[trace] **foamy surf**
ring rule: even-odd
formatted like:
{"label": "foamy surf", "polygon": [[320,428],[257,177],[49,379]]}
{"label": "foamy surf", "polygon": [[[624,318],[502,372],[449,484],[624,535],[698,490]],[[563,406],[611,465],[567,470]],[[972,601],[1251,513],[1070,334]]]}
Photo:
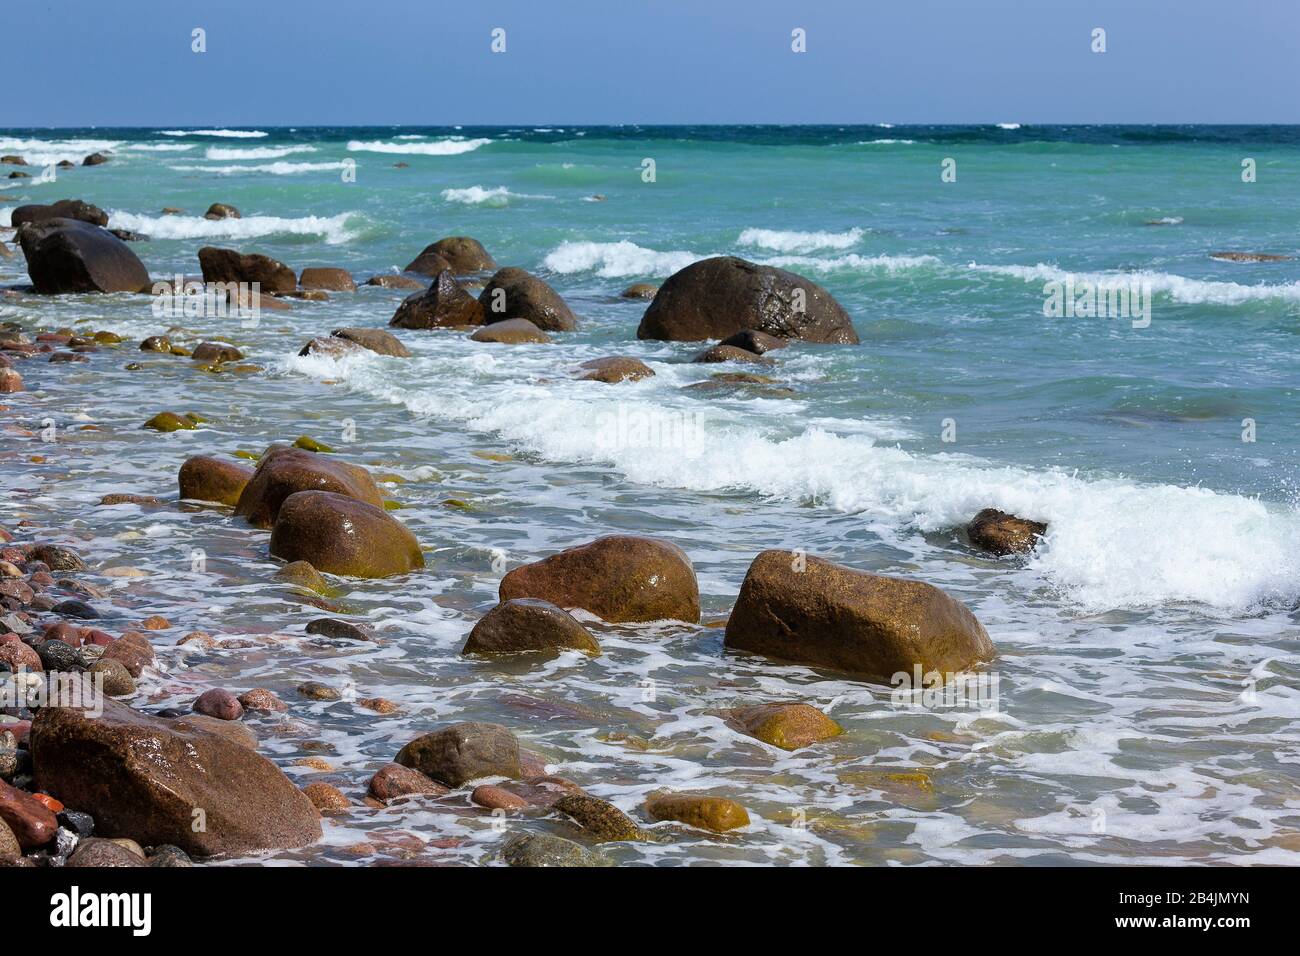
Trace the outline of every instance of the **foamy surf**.
{"label": "foamy surf", "polygon": [[18,154],[32,167],[44,167],[66,161],[79,165],[87,155],[97,152],[111,153],[121,145],[121,141],[101,139],[50,139],[0,138],[0,154]]}
{"label": "foamy surf", "polygon": [[374,152],[379,153],[407,155],[447,156],[468,153],[491,143],[490,138],[466,139],[459,136],[431,142],[402,141],[398,142],[352,140],[347,143],[348,151]]}
{"label": "foamy surf", "polygon": [[[406,381],[442,380],[437,387],[398,384],[390,367],[373,361],[335,361],[317,356],[288,359],[288,368],[320,378],[341,379],[366,394],[403,405],[416,416],[455,422],[496,435],[548,460],[609,467],[636,484],[705,492],[752,493],[797,503],[806,502],[894,526],[900,536],[958,529],[983,508],[993,507],[1048,523],[1050,531],[1028,565],[1083,611],[1147,608],[1187,601],[1234,613],[1294,604],[1300,595],[1300,565],[1293,542],[1300,539],[1300,513],[1290,508],[1204,489],[994,465],[963,456],[917,454],[876,444],[870,436],[811,427],[786,437],[753,428],[750,413],[682,399],[666,384],[651,384],[618,404],[650,434],[667,434],[689,414],[695,438],[665,448],[618,440],[615,410],[606,397],[575,397],[572,386],[520,385],[512,379],[488,381],[502,371],[488,358],[456,366],[454,357],[416,358]],[[451,388],[444,378],[454,367],[465,380]]]}
{"label": "foamy surf", "polygon": [[513,192],[504,186],[492,188],[477,186],[444,189],[439,195],[446,201],[466,205],[479,205],[499,208],[507,206],[514,199],[549,199],[549,196],[518,193]]}
{"label": "foamy surf", "polygon": [[627,240],[615,242],[566,241],[546,255],[542,265],[553,272],[564,274],[591,272],[603,278],[620,278],[638,276],[656,276],[665,277],[705,257],[686,251],[661,252],[639,246]]}
{"label": "foamy surf", "polygon": [[809,232],[748,228],[741,232],[737,241],[741,246],[752,246],[779,252],[798,253],[826,249],[841,250],[851,248],[863,238],[864,230],[855,227],[843,232],[813,231]]}
{"label": "foamy surf", "polygon": [[263,138],[268,136],[268,132],[256,130],[205,129],[198,129],[194,130],[162,130],[159,134],[173,137],[196,136],[243,139],[254,138]]}
{"label": "foamy surf", "polygon": [[213,161],[226,161],[276,159],[295,154],[316,152],[315,146],[300,145],[272,147],[231,148],[212,146],[205,151],[205,159]]}
{"label": "foamy surf", "polygon": [[1062,282],[1072,276],[1076,286],[1086,283],[1096,286],[1116,283],[1149,285],[1152,292],[1162,294],[1181,304],[1237,305],[1248,302],[1276,300],[1300,303],[1300,281],[1290,283],[1247,285],[1235,282],[1195,279],[1164,272],[1144,270],[1129,272],[1070,272],[1053,265],[1040,263],[1034,266],[1002,265],[983,265],[972,262],[967,267],[973,271],[1016,278],[1031,283]]}
{"label": "foamy surf", "polygon": [[147,235],[156,240],[215,238],[246,239],[277,235],[318,236],[330,245],[349,241],[358,235],[357,230],[348,226],[350,221],[355,223],[357,214],[349,212],[330,217],[311,216],[296,218],[253,215],[238,219],[209,220],[202,217],[178,215],[150,216],[110,209],[110,223],[113,228],[121,228]]}
{"label": "foamy surf", "polygon": [[351,164],[342,161],[332,162],[278,162],[262,164],[213,166],[193,165],[175,165],[167,167],[175,171],[203,172],[224,176],[245,174],[264,173],[272,175],[293,175],[310,172],[349,169]]}

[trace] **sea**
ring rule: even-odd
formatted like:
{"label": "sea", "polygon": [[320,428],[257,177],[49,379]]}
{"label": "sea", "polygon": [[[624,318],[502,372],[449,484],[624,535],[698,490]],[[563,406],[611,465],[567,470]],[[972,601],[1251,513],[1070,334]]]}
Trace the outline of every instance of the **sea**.
{"label": "sea", "polygon": [[[109,631],[160,613],[159,668],[134,705],[185,708],[202,689],[268,687],[291,703],[289,714],[249,719],[263,751],[298,782],[331,781],[356,801],[315,846],[255,857],[268,864],[490,863],[519,827],[573,835],[557,818],[504,819],[471,806],[466,794],[375,809],[362,803],[367,779],[414,736],[461,719],[504,723],[559,774],[639,818],[645,795],[662,787],[728,796],[748,808],[751,825],[725,835],[647,822],[655,839],[600,848],[622,865],[1300,864],[1300,126],[858,126],[0,129],[0,154],[22,154],[32,178],[0,180],[0,227],[20,204],[78,197],[105,209],[154,277],[194,276],[205,244],[267,254],[293,267],[338,266],[363,280],[400,270],[428,244],[451,234],[478,238],[499,264],[524,267],[554,286],[580,319],[551,345],[479,345],[457,330],[396,331],[414,357],[297,355],[306,341],[340,326],[386,326],[406,292],[369,286],[246,319],[157,315],[148,295],[31,295],[21,253],[0,261],[0,319],[28,330],[114,330],[129,340],[77,364],[20,363],[28,391],[2,397],[0,525],[73,544],[90,560]],[[797,549],[858,569],[927,580],[969,605],[998,647],[993,704],[904,700],[888,686],[727,652],[722,628],[752,558],[767,548]],[[378,629],[380,644],[351,646],[304,633],[319,607],[275,578],[266,536],[218,507],[176,503],[176,469],[190,454],[252,452],[306,434],[374,471],[426,549],[427,570],[398,579],[338,581],[337,606]],[[590,624],[605,653],[516,662],[463,659],[458,651],[509,568],[614,532],[664,537],[686,550],[700,579],[703,624]],[[793,271],[825,287],[853,317],[858,346],[791,345],[769,369],[692,363],[701,344],[638,340],[645,303],[619,293],[719,254]],[[718,712],[768,700],[813,703],[846,729],[833,741],[786,753],[739,734]],[[961,528],[990,506],[1049,526],[1032,554],[1001,558],[972,549]],[[182,358],[135,352],[138,339],[168,332],[176,342],[230,341],[253,367],[212,373]],[[614,386],[577,379],[580,362],[612,354],[641,358],[655,377]],[[158,410],[199,413],[203,427],[162,435],[139,427]],[[1051,306],[1119,287],[1131,293],[1130,309]],[[167,497],[168,507],[96,506],[113,491]],[[759,373],[771,381],[693,389],[722,370]],[[307,701],[294,688],[310,679],[340,688],[341,701]],[[193,629],[233,642],[212,651],[174,645]],[[98,167],[53,168],[99,150],[112,158]],[[205,220],[212,202],[235,204],[242,219]],[[383,717],[356,702],[381,695],[400,707]],[[1288,257],[1263,261],[1214,258],[1224,251]]]}

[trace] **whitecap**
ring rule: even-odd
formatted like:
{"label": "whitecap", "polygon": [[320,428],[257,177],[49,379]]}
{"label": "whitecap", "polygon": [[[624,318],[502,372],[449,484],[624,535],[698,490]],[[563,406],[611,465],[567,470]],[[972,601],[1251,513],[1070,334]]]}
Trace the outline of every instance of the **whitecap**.
{"label": "whitecap", "polygon": [[353,140],[348,142],[347,149],[354,152],[358,151],[408,155],[456,155],[471,152],[493,141],[485,138],[473,139],[465,139],[460,136],[437,141],[424,143],[408,142],[363,141]]}

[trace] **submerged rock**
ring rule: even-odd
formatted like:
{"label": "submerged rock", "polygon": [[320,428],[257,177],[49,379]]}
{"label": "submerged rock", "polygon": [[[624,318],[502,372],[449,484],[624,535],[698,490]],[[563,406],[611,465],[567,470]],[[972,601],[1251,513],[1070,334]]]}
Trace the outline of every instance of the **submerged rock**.
{"label": "submerged rock", "polygon": [[42,708],[32,726],[31,741],[37,786],[65,803],[94,816],[97,832],[104,836],[127,836],[145,845],[174,844],[189,853],[203,856],[244,853],[262,849],[300,847],[316,841],[321,835],[319,815],[309,801],[274,764],[244,746],[185,722],[144,715],[116,701],[108,700],[100,717],[72,708]]}
{"label": "submerged rock", "polygon": [[280,506],[271,535],[270,554],[288,561],[306,560],[323,572],[344,576],[374,578],[406,573],[425,565],[417,538],[405,526],[378,507],[345,495],[327,491],[301,491],[288,496]]}
{"label": "submerged rock", "polygon": [[448,788],[438,783],[419,771],[398,763],[390,763],[381,768],[370,781],[368,792],[375,799],[385,802],[415,795],[441,796],[449,792]]}
{"label": "submerged rock", "polygon": [[751,820],[743,806],[727,798],[697,794],[657,792],[646,797],[645,808],[647,816],[656,821],[675,821],[719,833],[748,826]]}
{"label": "submerged rock", "polygon": [[597,842],[610,842],[643,839],[642,830],[633,820],[611,803],[585,793],[581,794],[568,794],[556,801],[552,809],[566,816],[580,828],[586,836]]}
{"label": "submerged rock", "polygon": [[786,750],[794,750],[838,736],[844,732],[841,726],[818,709],[807,704],[789,703],[768,703],[738,707],[723,711],[722,715],[727,723],[744,733],[761,741]]}
{"label": "submerged rock", "polygon": [[[406,276],[385,274],[373,276],[366,280],[366,285],[385,288],[417,290],[425,288],[425,284],[415,279]],[[444,259],[443,268],[447,268]],[[437,271],[431,274],[437,275]]]}
{"label": "submerged rock", "polygon": [[1046,533],[1047,527],[1045,523],[1020,518],[993,508],[987,508],[980,511],[965,529],[973,546],[1000,555],[1023,553],[1033,550],[1039,538]]}
{"label": "submerged rock", "polygon": [[331,337],[354,343],[368,350],[378,354],[396,357],[410,357],[411,353],[400,340],[390,333],[382,329],[372,328],[345,327],[331,331]]}
{"label": "submerged rock", "polygon": [[480,328],[470,337],[473,341],[487,343],[512,344],[550,344],[553,340],[530,321],[523,319],[509,319]]}
{"label": "submerged rock", "polygon": [[654,376],[654,371],[642,361],[630,357],[619,356],[594,359],[584,362],[579,367],[581,380],[614,384],[624,381],[635,381]]}
{"label": "submerged rock", "polygon": [[395,763],[420,771],[428,777],[449,787],[458,788],[471,780],[496,776],[515,778],[521,776],[519,745],[515,735],[499,724],[480,722],[460,722],[417,738],[404,746],[395,757]]}
{"label": "submerged rock", "polygon": [[609,865],[609,859],[574,842],[547,833],[522,833],[511,837],[503,846],[501,852],[501,859],[511,867],[592,867]]}
{"label": "submerged rock", "polygon": [[663,620],[700,621],[698,584],[690,560],[679,547],[663,540],[637,536],[617,535],[604,537],[510,571],[501,581],[499,592],[502,602],[525,597],[538,598],[563,608],[582,608],[611,623]]}
{"label": "submerged rock", "polygon": [[744,329],[721,341],[718,345],[738,348],[759,355],[763,355],[770,351],[787,348],[790,343],[786,340],[763,332],[750,329]]}
{"label": "submerged rock", "polygon": [[204,218],[210,220],[218,220],[230,218],[237,219],[241,218],[241,213],[237,208],[231,205],[222,203],[213,203],[204,214]]}
{"label": "submerged rock", "polygon": [[565,649],[574,649],[593,656],[600,655],[600,646],[588,630],[564,610],[546,601],[529,598],[505,600],[489,611],[475,624],[462,651],[465,655],[493,655],[529,652],[552,652]]}
{"label": "submerged rock", "polygon": [[222,342],[203,342],[194,348],[190,356],[194,361],[211,364],[218,364],[242,360],[245,355],[237,348]]}
{"label": "submerged rock", "polygon": [[620,294],[620,298],[637,299],[653,299],[658,291],[658,286],[648,283],[634,283],[623,290]]}
{"label": "submerged rock", "polygon": [[739,362],[766,365],[773,365],[773,360],[742,348],[728,345],[718,344],[711,347],[698,354],[691,360],[695,363]]}
{"label": "submerged rock", "polygon": [[923,582],[859,571],[804,554],[770,549],[757,556],[749,569],[726,628],[724,644],[729,649],[751,652],[784,661],[839,670],[887,683],[893,674],[937,671],[945,674],[965,670],[995,657],[995,649],[983,627],[965,606],[938,588]]}
{"label": "submerged rock", "polygon": [[299,277],[298,284],[302,290],[318,290],[348,292],[355,292],[357,287],[350,273],[345,269],[333,267],[309,267],[303,269]]}
{"label": "submerged rock", "polygon": [[703,260],[678,271],[664,283],[642,317],[637,338],[682,341],[723,339],[748,328],[780,338],[853,345],[859,341],[848,314],[825,289],[799,275],[726,255]]}

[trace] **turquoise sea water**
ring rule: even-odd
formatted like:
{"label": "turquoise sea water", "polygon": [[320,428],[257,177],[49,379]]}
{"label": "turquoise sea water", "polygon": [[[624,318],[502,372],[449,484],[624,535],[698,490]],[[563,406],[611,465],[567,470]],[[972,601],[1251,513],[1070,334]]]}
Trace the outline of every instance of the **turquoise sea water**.
{"label": "turquoise sea water", "polygon": [[[474,235],[502,265],[521,265],[550,281],[580,317],[580,329],[545,347],[483,347],[454,332],[402,332],[414,359],[295,357],[305,339],[343,325],[386,325],[402,293],[369,287],[264,315],[255,330],[215,318],[179,321],[194,335],[235,342],[264,373],[213,376],[164,358],[129,373],[133,352],[100,352],[80,366],[23,365],[28,386],[5,414],[31,428],[50,415],[64,427],[57,472],[23,463],[34,450],[6,436],[6,516],[73,532],[108,563],[147,568],[150,577],[106,582],[186,627],[266,637],[258,650],[167,658],[153,701],[184,702],[209,683],[279,688],[326,677],[400,701],[405,715],[378,720],[345,704],[305,708],[295,731],[265,727],[266,745],[290,766],[305,735],[330,747],[338,783],[358,786],[413,733],[451,719],[496,719],[514,726],[566,774],[631,811],[655,785],[707,789],[741,798],[756,821],[741,837],[615,849],[622,860],[838,862],[1106,861],[1298,862],[1300,747],[1300,415],[1300,260],[1234,263],[1209,257],[1220,250],[1300,256],[1300,129],[1288,127],[897,127],[5,130],[0,148],[39,165],[111,150],[108,165],[59,171],[56,182],[0,181],[0,225],[15,205],[78,196],[111,212],[110,225],[150,236],[133,247],[156,277],[197,273],[196,249],[209,243],[270,254],[293,266],[342,265],[358,278],[397,270],[442,235]],[[923,577],[970,603],[1000,650],[1000,713],[898,713],[878,687],[722,654],[719,628],[605,628],[605,658],[507,670],[457,659],[466,630],[493,602],[500,569],[613,530],[660,534],[682,544],[698,567],[708,621],[725,618],[751,557],[765,547],[803,548],[855,567]],[[302,639],[307,610],[271,581],[264,539],[215,510],[89,509],[106,490],[174,494],[175,469],[187,454],[260,447],[305,432],[407,482],[389,489],[431,555],[426,576],[357,586],[346,599],[390,635],[383,650],[320,649]],[[785,389],[723,394],[686,389],[720,369],[689,364],[699,345],[637,341],[644,303],[617,298],[630,282],[657,282],[698,258],[727,253],[794,270],[824,285],[854,316],[860,347],[792,346],[769,373]],[[753,699],[806,699],[827,709],[850,733],[824,748],[782,756],[735,735],[709,711]],[[487,859],[500,835],[461,804],[405,814],[391,810],[334,824],[328,847],[284,858],[355,860],[341,848],[373,829],[466,840],[448,858]],[[0,300],[0,318],[33,329],[85,323],[139,337],[166,330],[142,296],[38,298],[21,292]],[[1150,291],[1150,320],[1044,317],[1045,284],[1071,276],[1135,281]],[[1050,523],[1047,539],[1028,560],[996,560],[971,552],[956,529],[989,505]],[[653,379],[615,389],[569,376],[582,359],[634,354],[657,370]],[[202,412],[211,426],[162,438],[135,427],[161,408]],[[241,208],[242,220],[209,222],[201,212],[218,200]],[[630,440],[618,421],[658,427],[659,441]],[[3,284],[24,285],[21,256],[0,262]],[[909,787],[881,775],[920,769],[931,783]],[[621,732],[650,742],[647,750],[607,739]],[[195,547],[209,556],[204,573],[190,571]]]}

